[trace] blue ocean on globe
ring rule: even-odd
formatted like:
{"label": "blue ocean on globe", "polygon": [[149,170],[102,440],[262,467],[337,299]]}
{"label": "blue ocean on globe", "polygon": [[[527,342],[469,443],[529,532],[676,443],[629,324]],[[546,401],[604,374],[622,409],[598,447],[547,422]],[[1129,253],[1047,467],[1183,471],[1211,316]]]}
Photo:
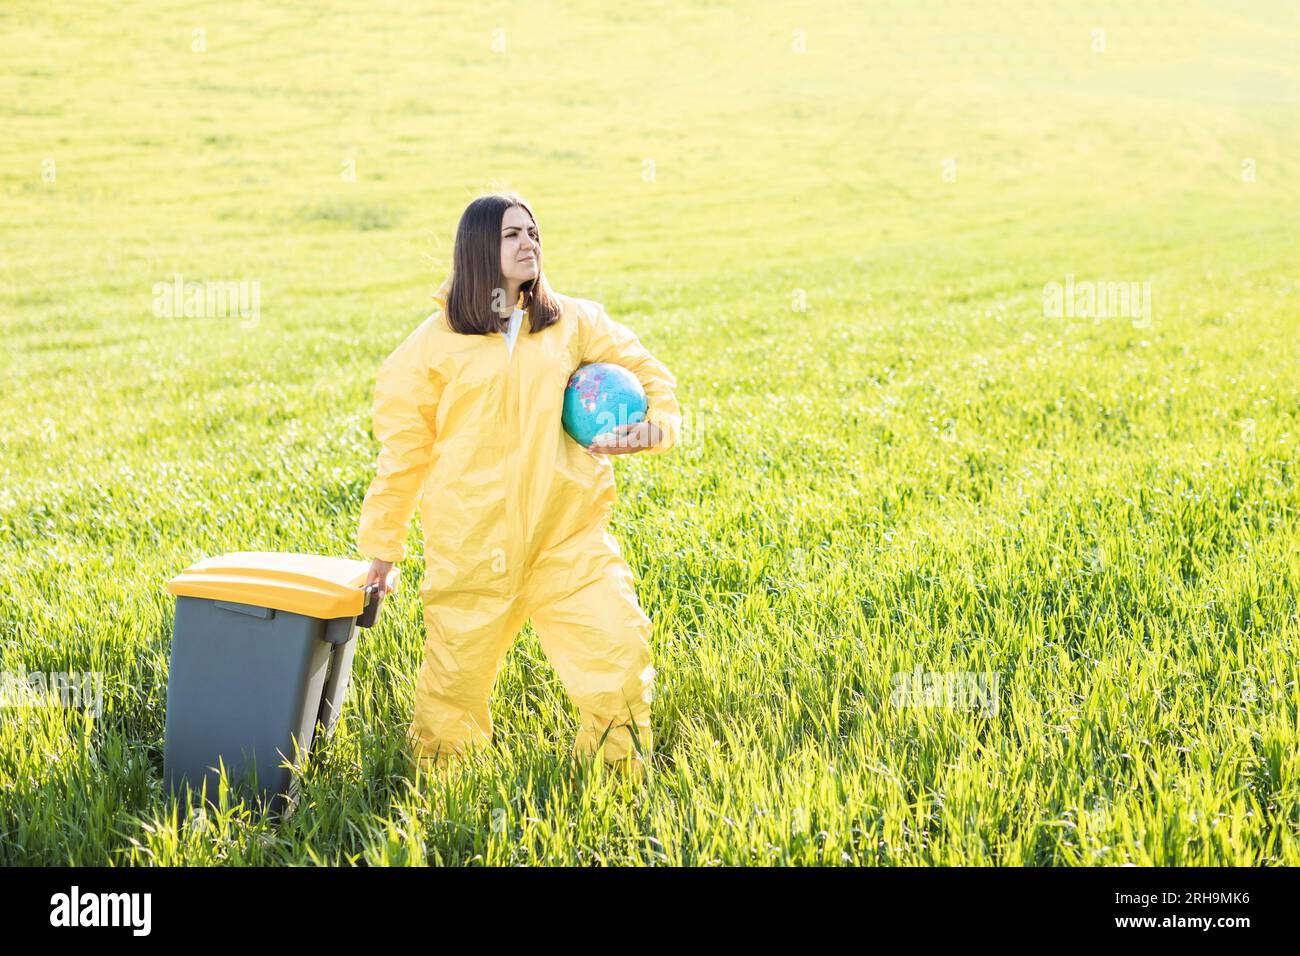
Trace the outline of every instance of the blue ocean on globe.
{"label": "blue ocean on globe", "polygon": [[568,434],[585,447],[590,446],[594,438],[623,424],[634,424],[644,420],[647,402],[643,388],[634,374],[623,366],[607,363],[592,363],[581,367],[570,376],[564,395],[562,424]]}

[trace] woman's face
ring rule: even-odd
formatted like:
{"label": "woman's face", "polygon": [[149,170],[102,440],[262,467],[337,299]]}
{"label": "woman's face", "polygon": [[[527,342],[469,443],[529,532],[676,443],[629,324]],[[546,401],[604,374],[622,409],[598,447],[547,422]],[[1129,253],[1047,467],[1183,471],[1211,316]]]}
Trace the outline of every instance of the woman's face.
{"label": "woman's face", "polygon": [[521,206],[513,206],[506,210],[502,220],[501,257],[501,273],[505,278],[522,284],[537,277],[539,268],[540,245],[537,227],[527,212]]}

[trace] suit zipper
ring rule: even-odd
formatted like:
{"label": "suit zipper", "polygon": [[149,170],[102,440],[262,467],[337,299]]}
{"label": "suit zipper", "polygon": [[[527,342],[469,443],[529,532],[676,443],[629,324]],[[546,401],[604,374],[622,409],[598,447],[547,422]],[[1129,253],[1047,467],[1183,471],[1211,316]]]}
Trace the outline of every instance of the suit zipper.
{"label": "suit zipper", "polygon": [[[502,341],[507,350],[502,385],[502,424],[507,450],[503,465],[505,471],[506,507],[508,529],[507,538],[506,571],[512,584],[520,580],[525,546],[527,538],[526,529],[521,528],[522,534],[515,536],[515,530],[522,520],[514,478],[519,456],[518,396],[514,381],[513,366],[513,351],[502,335]],[[512,407],[514,414],[513,426],[511,421]],[[516,335],[515,347],[520,344]]]}

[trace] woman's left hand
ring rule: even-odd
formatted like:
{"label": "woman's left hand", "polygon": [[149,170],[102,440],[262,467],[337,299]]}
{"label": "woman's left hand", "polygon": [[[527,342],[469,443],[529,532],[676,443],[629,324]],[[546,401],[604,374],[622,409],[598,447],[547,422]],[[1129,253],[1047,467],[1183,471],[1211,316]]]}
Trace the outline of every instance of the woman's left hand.
{"label": "woman's left hand", "polygon": [[658,444],[662,438],[661,429],[654,423],[643,421],[635,424],[618,426],[614,429],[601,435],[589,446],[588,451],[594,454],[628,454],[647,449]]}

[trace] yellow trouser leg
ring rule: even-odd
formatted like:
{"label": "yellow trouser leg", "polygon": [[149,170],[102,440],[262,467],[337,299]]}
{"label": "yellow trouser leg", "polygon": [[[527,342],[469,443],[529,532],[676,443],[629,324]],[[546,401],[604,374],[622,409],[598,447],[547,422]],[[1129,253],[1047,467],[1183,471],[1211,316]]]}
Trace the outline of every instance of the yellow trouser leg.
{"label": "yellow trouser leg", "polygon": [[441,595],[435,600],[426,600],[424,616],[427,630],[423,661],[416,681],[414,715],[407,735],[417,758],[432,757],[441,753],[464,754],[471,748],[489,743],[493,732],[488,703],[501,661],[525,621],[519,599],[490,600],[478,595],[459,601],[455,595]]}
{"label": "yellow trouser leg", "polygon": [[[580,713],[581,726],[574,744],[578,752],[594,754],[599,750],[608,762],[630,757],[649,760],[653,744],[650,720],[654,673],[649,647],[651,625],[636,597],[632,573],[619,553],[615,538],[598,533],[575,553],[554,556],[530,575],[531,618],[542,647]],[[575,573],[586,582],[574,587]]]}

